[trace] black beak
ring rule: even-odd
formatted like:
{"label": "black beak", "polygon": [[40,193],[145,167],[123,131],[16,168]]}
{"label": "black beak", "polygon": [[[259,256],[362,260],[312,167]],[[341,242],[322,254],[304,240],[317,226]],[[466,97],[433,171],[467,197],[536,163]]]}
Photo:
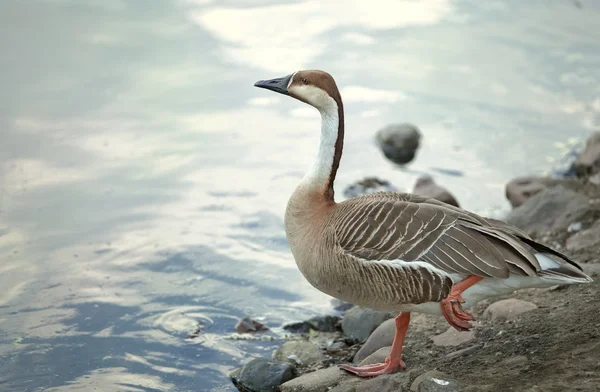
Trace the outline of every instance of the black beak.
{"label": "black beak", "polygon": [[268,80],[262,80],[255,83],[254,86],[274,91],[285,95],[289,95],[287,87],[292,76],[291,74],[284,77]]}

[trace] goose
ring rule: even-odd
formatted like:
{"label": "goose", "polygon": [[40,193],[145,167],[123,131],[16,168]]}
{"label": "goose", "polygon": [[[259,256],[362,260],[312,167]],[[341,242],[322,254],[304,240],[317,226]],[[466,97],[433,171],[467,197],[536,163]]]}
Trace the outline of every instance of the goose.
{"label": "goose", "polygon": [[409,324],[411,311],[443,315],[450,325],[461,332],[472,328],[473,315],[463,310],[486,298],[509,294],[518,289],[592,282],[577,264],[559,252],[535,241],[521,230],[502,221],[484,217],[434,199],[407,193],[379,192],[336,202],[334,198],[334,182],[342,154],[344,135],[344,113],[342,99],[334,78],[322,70],[302,70],[283,77],[255,82],[255,86],[293,97],[317,109],[321,116],[320,140],[315,160],[291,196],[286,207],[284,223],[288,242],[299,271],[312,286],[328,295],[359,306],[398,313],[395,322],[396,331],[390,352],[385,362],[366,366],[341,365],[344,370],[363,377],[391,373],[407,367],[402,359],[402,348]]}

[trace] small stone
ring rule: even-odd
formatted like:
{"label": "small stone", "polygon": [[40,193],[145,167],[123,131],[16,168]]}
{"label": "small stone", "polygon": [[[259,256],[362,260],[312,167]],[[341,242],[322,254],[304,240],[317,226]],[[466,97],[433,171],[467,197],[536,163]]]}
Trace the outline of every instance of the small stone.
{"label": "small stone", "polygon": [[511,370],[516,369],[523,370],[527,368],[528,367],[528,363],[529,361],[527,357],[522,355],[520,356],[516,356],[505,359],[504,360],[500,362],[500,367],[506,370]]}
{"label": "small stone", "polygon": [[256,358],[246,364],[240,369],[236,370],[230,374],[231,379],[234,385],[241,391],[246,390],[257,392],[272,392],[277,391],[282,384],[297,377],[297,370],[291,363],[276,362],[261,358]]}
{"label": "small stone", "polygon": [[339,330],[340,324],[340,317],[336,316],[327,315],[325,316],[317,316],[303,322],[287,324],[283,328],[288,331],[298,333],[308,333],[311,329],[315,331],[326,332],[335,332]]}
{"label": "small stone", "polygon": [[451,359],[466,355],[479,349],[481,346],[480,344],[476,344],[453,352],[447,354],[446,357],[449,359]]}
{"label": "small stone", "polygon": [[466,331],[461,332],[450,326],[444,333],[432,337],[433,343],[437,346],[458,346],[464,343],[471,341],[475,338],[475,334],[474,330]]}
{"label": "small stone", "polygon": [[381,363],[385,362],[385,360],[389,355],[391,350],[391,346],[387,346],[389,347],[385,347],[381,348],[370,355],[359,363],[359,366],[369,365],[374,364]]}
{"label": "small stone", "polygon": [[365,177],[365,178],[357,182],[346,187],[343,192],[345,198],[349,198],[358,197],[360,196],[377,192],[397,192],[398,189],[385,180],[382,180],[376,177]]}
{"label": "small stone", "polygon": [[580,231],[582,228],[582,223],[580,222],[574,222],[569,225],[567,229],[567,232],[571,233],[575,233]]}
{"label": "small stone", "polygon": [[512,298],[513,299],[500,300],[490,305],[483,313],[483,317],[493,320],[501,319],[512,320],[517,319],[519,315],[537,309],[537,305],[530,302]]}
{"label": "small stone", "polygon": [[528,232],[536,232],[540,233],[550,230],[562,231],[567,229],[572,222],[579,221],[591,213],[591,209],[587,197],[567,189],[562,186],[545,189],[529,199],[525,203],[511,211],[507,216],[505,220],[509,223],[514,225]]}
{"label": "small stone", "polygon": [[458,392],[461,390],[458,382],[446,374],[436,370],[431,370],[417,377],[413,382],[410,388],[410,391],[415,392]]}
{"label": "small stone", "polygon": [[505,186],[505,194],[513,208],[520,206],[527,200],[538,193],[547,188],[548,179],[542,177],[532,176],[527,176],[523,177],[519,177],[512,180]]}
{"label": "small stone", "polygon": [[583,151],[580,153],[575,162],[575,168],[576,172],[579,177],[588,177],[600,172],[600,131],[599,131],[592,134],[587,140]]}
{"label": "small stone", "polygon": [[390,160],[395,163],[402,165],[406,164],[413,160],[420,143],[421,133],[419,129],[414,125],[406,123],[400,124],[391,124],[377,131],[376,135],[376,139],[385,156]]}
{"label": "small stone", "polygon": [[376,351],[383,347],[391,346],[396,332],[395,321],[394,319],[388,319],[376,328],[364,344],[355,355],[353,361],[355,363],[359,363],[364,359]]}
{"label": "small stone", "polygon": [[421,175],[417,180],[412,193],[441,201],[445,203],[459,207],[459,204],[455,197],[445,188],[439,185],[435,182],[431,176],[427,175]]}
{"label": "small stone", "polygon": [[376,328],[386,320],[394,316],[390,313],[356,306],[346,312],[342,321],[342,329],[345,335],[353,339],[361,341],[365,341]]}
{"label": "small stone", "polygon": [[585,230],[579,232],[573,235],[567,239],[566,244],[566,248],[571,251],[580,251],[586,249],[592,249],[600,245],[600,220],[598,220],[589,228]]}
{"label": "small stone", "polygon": [[274,359],[281,361],[288,361],[290,357],[296,358],[296,361],[304,365],[314,363],[325,359],[324,355],[318,347],[307,341],[300,340],[296,341],[290,341],[283,344],[274,352]]}
{"label": "small stone", "polygon": [[305,374],[281,385],[281,392],[320,392],[327,391],[336,386],[341,382],[348,379],[353,378],[349,373],[336,366],[333,366],[328,368]]}
{"label": "small stone", "polygon": [[236,332],[240,333],[244,333],[264,331],[269,329],[261,323],[248,317],[246,317],[239,320],[235,327]]}

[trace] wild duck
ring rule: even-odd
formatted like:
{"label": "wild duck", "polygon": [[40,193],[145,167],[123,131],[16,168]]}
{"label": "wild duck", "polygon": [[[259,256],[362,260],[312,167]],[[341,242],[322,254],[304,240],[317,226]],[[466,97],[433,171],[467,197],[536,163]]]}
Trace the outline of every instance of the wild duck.
{"label": "wild duck", "polygon": [[489,297],[508,294],[522,288],[584,283],[592,281],[578,265],[560,253],[531,239],[525,232],[504,222],[483,217],[437,200],[415,195],[391,192],[374,193],[336,203],[334,199],[334,182],[341,158],[344,138],[344,111],[340,93],[332,76],[320,70],[303,70],[284,77],[256,82],[255,86],[293,97],[316,108],[321,114],[320,142],[314,162],[290,198],[285,213],[285,230],[293,256],[301,273],[314,287],[329,295],[360,306],[401,313],[395,318],[396,332],[390,354],[384,363],[366,366],[341,366],[346,370],[360,376],[373,376],[392,372],[405,367],[402,357],[402,348],[412,311],[443,315],[449,324],[460,331],[472,329],[472,316],[462,309]]}

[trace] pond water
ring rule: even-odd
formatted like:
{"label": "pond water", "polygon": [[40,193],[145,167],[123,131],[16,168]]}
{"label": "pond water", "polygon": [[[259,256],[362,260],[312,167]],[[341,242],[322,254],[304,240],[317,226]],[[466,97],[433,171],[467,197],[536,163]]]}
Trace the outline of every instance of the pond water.
{"label": "pond water", "polygon": [[[321,68],[335,75],[346,107],[347,140],[336,187],[339,198],[345,186],[365,176],[376,175],[409,192],[419,174],[428,173],[451,190],[466,209],[498,216],[508,209],[503,185],[516,175],[543,173],[564,153],[564,145],[585,138],[600,122],[600,3],[589,1],[394,1],[344,2],[214,1],[27,0],[0,2],[0,83],[0,352],[0,391],[231,391],[228,373],[254,356],[270,356],[284,323],[331,311],[329,299],[303,280],[288,250],[282,220],[286,201],[316,152],[320,122],[315,110],[294,100],[252,87],[256,80],[282,76],[303,68]],[[374,131],[389,123],[407,121],[419,126],[424,135],[417,159],[403,170],[386,161],[373,142]],[[273,340],[240,340],[231,335],[238,317],[255,316],[271,327]]]}

